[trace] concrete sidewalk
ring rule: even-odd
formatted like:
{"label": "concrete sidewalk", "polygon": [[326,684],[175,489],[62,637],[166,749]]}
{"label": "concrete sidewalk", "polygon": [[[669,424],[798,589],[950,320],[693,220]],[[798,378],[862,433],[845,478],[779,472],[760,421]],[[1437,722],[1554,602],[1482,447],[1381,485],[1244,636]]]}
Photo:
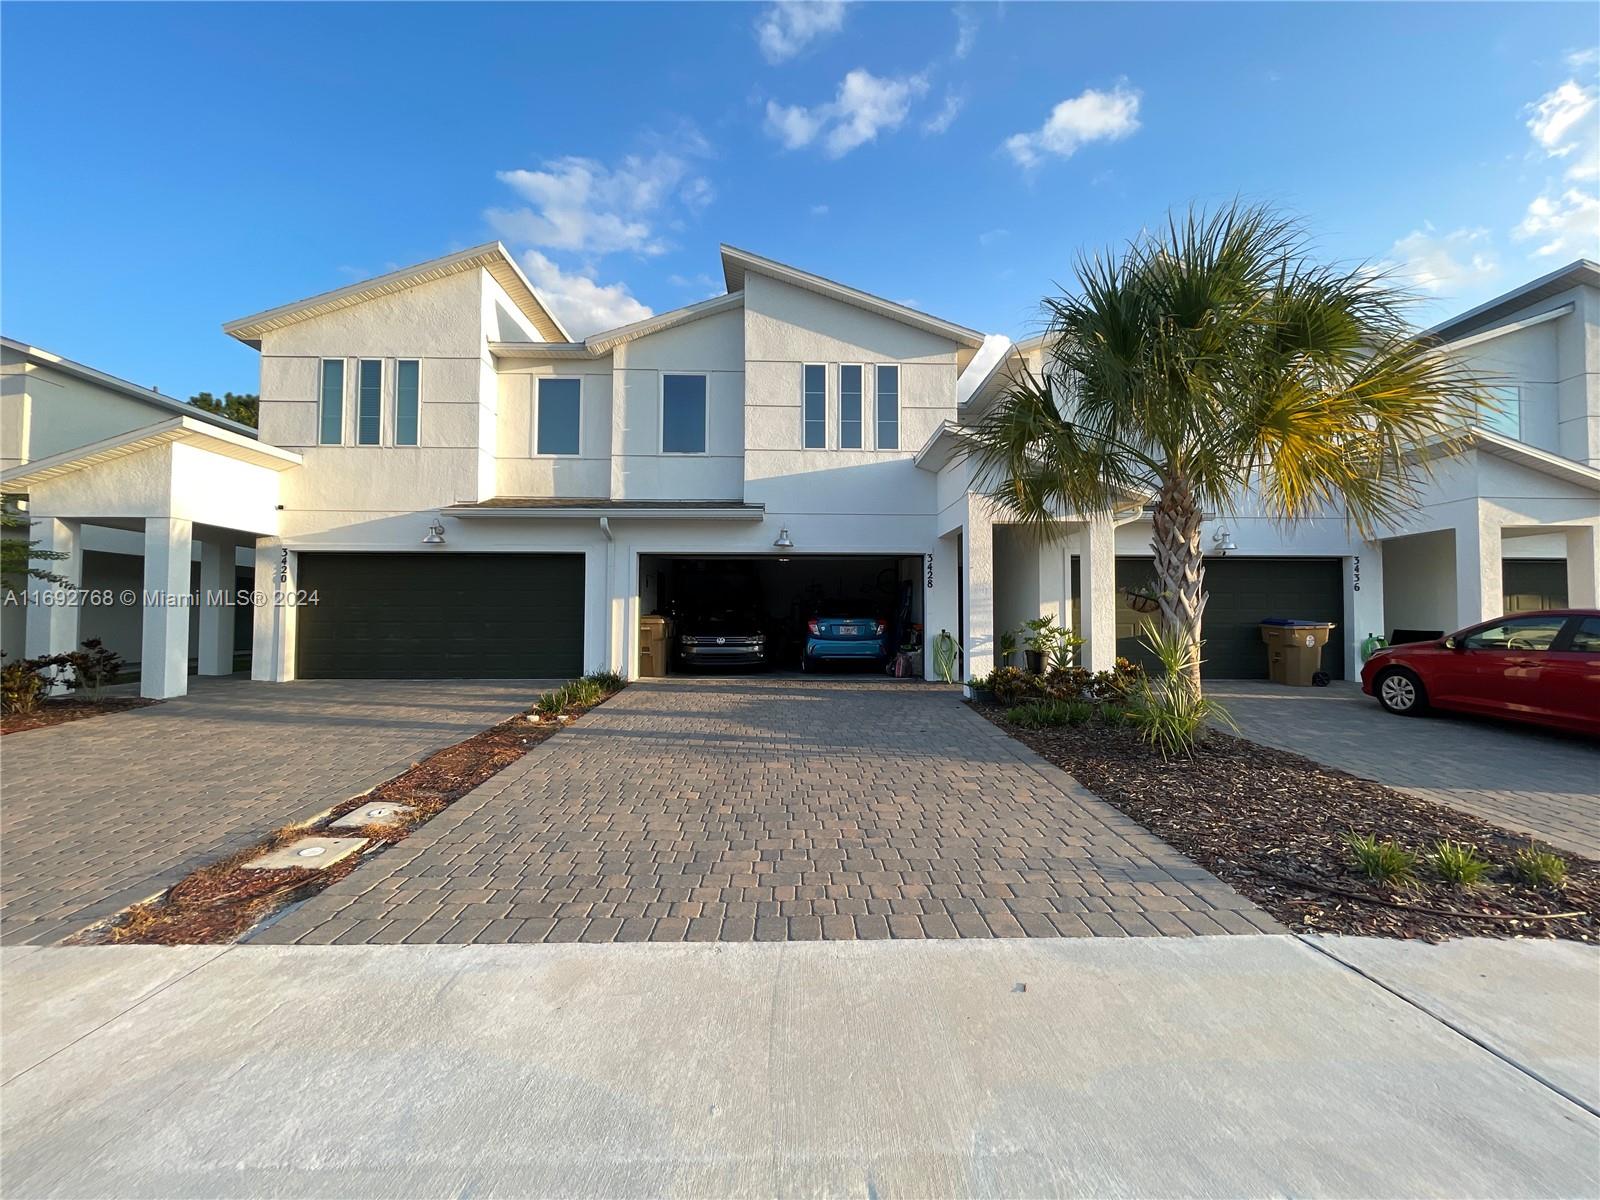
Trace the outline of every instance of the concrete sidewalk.
{"label": "concrete sidewalk", "polygon": [[1406,944],[1242,935],[1230,938],[775,944],[10,949],[0,959],[4,1009],[0,1137],[6,1196],[774,1195],[1593,1196],[1600,1193],[1599,951],[1567,943]]}

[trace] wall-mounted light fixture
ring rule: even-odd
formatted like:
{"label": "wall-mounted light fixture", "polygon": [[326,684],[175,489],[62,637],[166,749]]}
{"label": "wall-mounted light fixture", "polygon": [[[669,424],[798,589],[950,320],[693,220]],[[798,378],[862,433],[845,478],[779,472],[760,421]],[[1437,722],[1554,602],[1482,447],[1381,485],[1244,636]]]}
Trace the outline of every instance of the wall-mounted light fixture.
{"label": "wall-mounted light fixture", "polygon": [[441,522],[436,519],[428,528],[428,532],[422,540],[423,545],[441,545],[445,543],[445,530]]}
{"label": "wall-mounted light fixture", "polygon": [[1228,552],[1235,551],[1237,547],[1225,526],[1215,532],[1212,541],[1212,554],[1217,557],[1225,556]]}
{"label": "wall-mounted light fixture", "polygon": [[786,550],[794,548],[794,542],[790,539],[789,532],[786,526],[781,528],[779,536],[775,540],[773,544],[775,548]]}

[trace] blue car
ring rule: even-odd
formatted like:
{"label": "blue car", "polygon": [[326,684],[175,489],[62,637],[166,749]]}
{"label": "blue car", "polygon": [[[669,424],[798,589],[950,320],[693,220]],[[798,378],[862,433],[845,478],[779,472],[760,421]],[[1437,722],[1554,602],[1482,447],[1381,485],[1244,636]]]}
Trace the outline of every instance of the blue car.
{"label": "blue car", "polygon": [[840,604],[819,608],[807,623],[807,633],[802,658],[802,671],[813,671],[828,663],[857,662],[883,666],[889,658],[888,629],[886,622],[876,616],[863,614],[860,605]]}

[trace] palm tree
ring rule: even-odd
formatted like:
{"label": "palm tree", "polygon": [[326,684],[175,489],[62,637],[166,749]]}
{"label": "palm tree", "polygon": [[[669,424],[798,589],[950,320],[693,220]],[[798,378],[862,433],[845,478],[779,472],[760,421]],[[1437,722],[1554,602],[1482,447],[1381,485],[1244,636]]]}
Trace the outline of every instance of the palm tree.
{"label": "palm tree", "polygon": [[1315,515],[1339,515],[1368,537],[1412,506],[1420,479],[1437,458],[1455,448],[1483,400],[1480,382],[1418,338],[1406,319],[1413,297],[1368,268],[1318,265],[1298,224],[1266,207],[1234,204],[1212,215],[1193,208],[1115,254],[1084,256],[1076,265],[1077,292],[1048,299],[1047,363],[1042,374],[1014,369],[1002,396],[966,435],[980,486],[1024,523],[1045,531],[1065,515],[1109,512],[1133,500],[1153,504],[1153,546],[1161,628],[1193,648],[1187,675],[1198,692],[1202,618],[1206,600],[1200,528],[1204,511],[1228,512],[1249,487],[1266,515],[1285,525]]}

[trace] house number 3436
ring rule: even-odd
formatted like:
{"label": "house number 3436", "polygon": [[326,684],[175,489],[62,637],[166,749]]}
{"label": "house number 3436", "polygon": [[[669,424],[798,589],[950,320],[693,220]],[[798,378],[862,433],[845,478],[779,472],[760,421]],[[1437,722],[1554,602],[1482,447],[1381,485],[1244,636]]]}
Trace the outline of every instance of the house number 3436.
{"label": "house number 3436", "polygon": [[1359,556],[1352,556],[1352,572],[1353,590],[1358,593],[1361,589],[1361,561]]}

